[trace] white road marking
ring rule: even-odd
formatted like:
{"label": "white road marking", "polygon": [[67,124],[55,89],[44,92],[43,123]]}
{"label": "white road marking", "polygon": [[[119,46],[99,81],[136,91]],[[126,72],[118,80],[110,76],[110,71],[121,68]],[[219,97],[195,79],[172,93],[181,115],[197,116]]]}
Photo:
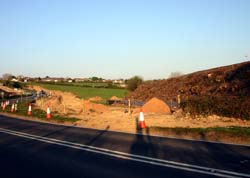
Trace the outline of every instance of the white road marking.
{"label": "white road marking", "polygon": [[6,129],[0,128],[0,132],[25,138],[58,145],[72,148],[87,151],[119,158],[129,160],[146,163],[149,164],[177,169],[199,173],[229,178],[250,177],[250,175],[248,174],[240,173],[229,171],[224,170],[205,167],[189,164],[170,161],[159,159],[143,156],[132,154],[116,151],[87,145],[76,143],[45,137],[29,134],[21,132],[18,132]]}

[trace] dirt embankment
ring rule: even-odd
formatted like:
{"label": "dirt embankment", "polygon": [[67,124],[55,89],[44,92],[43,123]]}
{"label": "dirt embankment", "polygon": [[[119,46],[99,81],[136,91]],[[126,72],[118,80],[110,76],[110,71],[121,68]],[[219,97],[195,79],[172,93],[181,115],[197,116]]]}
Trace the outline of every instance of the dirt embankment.
{"label": "dirt embankment", "polygon": [[46,111],[46,110],[48,106],[50,107],[51,111],[55,111],[62,115],[72,116],[73,115],[78,117],[79,116],[84,113],[86,113],[95,112],[100,114],[108,110],[106,106],[101,104],[92,103],[91,101],[96,101],[96,99],[84,100],[76,96],[71,93],[58,91],[53,91],[51,96],[47,98],[42,98],[37,100],[36,102],[36,106],[40,109]]}
{"label": "dirt embankment", "polygon": [[176,98],[179,93],[183,98],[188,98],[191,96],[245,96],[250,97],[250,61],[241,63],[228,66],[220,67],[212,69],[201,71],[177,77],[164,80],[157,80],[145,83],[139,86],[135,91],[131,93],[128,97],[135,100],[147,101],[154,97],[156,97],[164,101],[168,101]]}

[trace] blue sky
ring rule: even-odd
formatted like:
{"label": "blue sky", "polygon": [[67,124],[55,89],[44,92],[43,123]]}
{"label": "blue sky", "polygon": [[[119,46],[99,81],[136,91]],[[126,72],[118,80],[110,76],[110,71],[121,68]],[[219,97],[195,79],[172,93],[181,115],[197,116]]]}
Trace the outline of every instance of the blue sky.
{"label": "blue sky", "polygon": [[96,76],[106,78],[129,78],[135,75],[139,75],[146,79],[160,79],[168,77],[171,72],[179,71],[183,73],[187,73],[219,66],[228,65],[249,60],[250,52],[250,0],[244,0],[125,0],[0,0],[0,74],[9,73],[16,75],[22,74],[29,76],[83,77]]}

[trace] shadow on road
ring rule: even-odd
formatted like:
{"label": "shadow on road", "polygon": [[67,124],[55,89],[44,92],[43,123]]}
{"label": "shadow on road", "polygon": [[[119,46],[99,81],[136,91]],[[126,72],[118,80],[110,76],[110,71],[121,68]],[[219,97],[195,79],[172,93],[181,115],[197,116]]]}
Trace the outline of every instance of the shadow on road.
{"label": "shadow on road", "polygon": [[131,153],[134,154],[145,156],[153,157],[157,158],[158,154],[159,148],[157,144],[158,143],[153,143],[153,142],[150,136],[150,128],[146,127],[145,129],[141,129],[139,126],[139,119],[138,116],[135,120],[137,134],[135,135],[135,139],[132,144],[130,150]]}
{"label": "shadow on road", "polygon": [[105,133],[109,130],[110,126],[109,125],[104,129],[106,130],[101,130],[97,132],[99,133],[86,144],[87,145],[91,145],[95,142]]}
{"label": "shadow on road", "polygon": [[56,134],[64,131],[68,129],[72,128],[72,126],[66,126],[62,128],[49,133],[45,135],[42,136],[44,137],[48,137]]}

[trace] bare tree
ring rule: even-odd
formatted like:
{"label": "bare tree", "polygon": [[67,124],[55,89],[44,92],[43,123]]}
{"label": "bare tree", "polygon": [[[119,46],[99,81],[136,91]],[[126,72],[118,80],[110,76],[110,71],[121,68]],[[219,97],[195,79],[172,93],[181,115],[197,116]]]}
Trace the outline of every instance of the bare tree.
{"label": "bare tree", "polygon": [[13,75],[9,73],[6,73],[2,75],[3,80],[11,80]]}
{"label": "bare tree", "polygon": [[131,91],[134,91],[139,85],[143,83],[143,79],[142,78],[138,76],[135,76],[131,78],[127,81],[127,89]]}
{"label": "bare tree", "polygon": [[175,72],[171,72],[171,73],[168,78],[173,78],[178,77],[184,75],[180,72],[179,71]]}

